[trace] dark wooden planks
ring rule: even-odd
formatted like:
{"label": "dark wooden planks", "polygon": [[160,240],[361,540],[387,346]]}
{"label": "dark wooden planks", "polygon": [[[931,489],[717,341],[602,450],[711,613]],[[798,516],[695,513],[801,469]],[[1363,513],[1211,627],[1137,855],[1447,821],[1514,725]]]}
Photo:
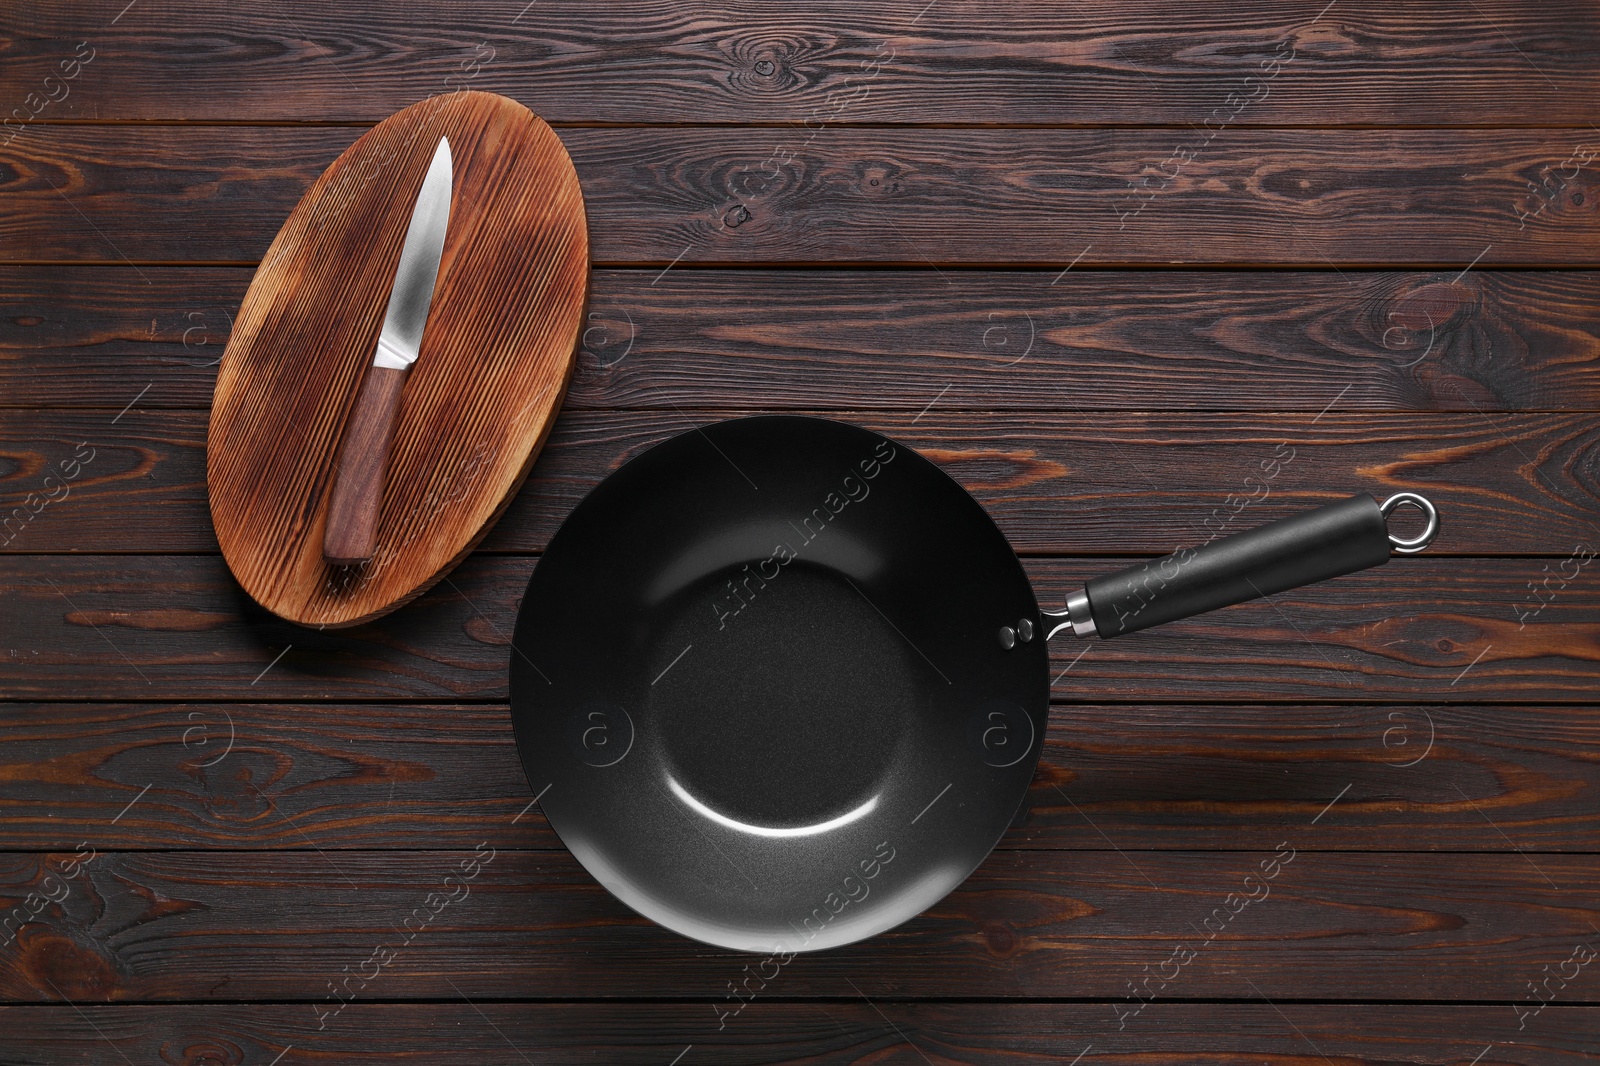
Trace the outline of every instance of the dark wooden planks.
{"label": "dark wooden planks", "polygon": [[[13,699],[262,700],[305,699],[505,699],[510,637],[517,604],[536,561],[522,556],[474,556],[436,588],[393,616],[347,631],[311,631],[272,618],[242,597],[217,556],[77,556],[13,555],[0,557],[0,692]],[[1299,700],[1593,702],[1600,680],[1600,601],[1588,590],[1592,565],[1562,589],[1557,580],[1545,587],[1549,603],[1536,611],[1528,585],[1560,574],[1557,559],[1458,559],[1417,556],[1345,578],[1083,648],[1068,641],[1053,646],[1058,672],[1082,658],[1055,682],[1057,696],[1077,700]],[[1070,588],[1110,568],[1106,559],[1076,557],[1027,560],[1041,602],[1060,603]]]}
{"label": "dark wooden planks", "polygon": [[[1205,134],[1142,130],[825,130],[781,162],[768,162],[772,146],[743,130],[727,128],[567,129],[561,133],[583,183],[595,262],[606,264],[940,264],[1127,265],[1262,264],[1322,267],[1330,265],[1595,265],[1600,259],[1600,180],[1595,169],[1574,162],[1574,149],[1597,137],[1591,130],[1227,130],[1185,165],[1167,160]],[[351,128],[176,126],[42,126],[0,150],[0,173],[14,172],[0,229],[0,261],[256,261],[308,184],[354,139]]]}
{"label": "dark wooden planks", "polygon": [[488,838],[497,847],[561,847],[538,809],[527,809],[532,798],[514,750],[508,709],[504,704],[410,705],[400,704],[276,705],[173,702],[169,704],[8,705],[0,729],[0,753],[13,778],[0,778],[0,822],[6,826],[0,847],[73,849],[85,841],[95,847],[327,848],[399,846],[468,847]]}
{"label": "dark wooden planks", "polygon": [[[1280,850],[1229,852],[996,852],[956,891],[918,918],[866,942],[795,958],[771,984],[772,995],[858,998],[849,981],[868,997],[1125,997],[1182,943],[1198,955],[1156,993],[1162,1000],[1185,999],[1523,1000],[1545,965],[1553,974],[1578,944],[1594,941],[1592,886],[1600,875],[1600,857],[1541,854],[1357,854],[1300,850],[1321,829],[1307,818],[1283,829]],[[331,1011],[339,1004],[326,989],[386,945],[397,953],[389,968],[347,988],[363,999],[456,998],[456,989],[485,998],[660,996],[721,999],[757,956],[708,947],[655,926],[614,899],[565,852],[504,851],[487,847],[420,852],[97,853],[69,878],[44,872],[68,869],[69,855],[0,855],[0,893],[19,904],[40,888],[61,899],[19,930],[0,972],[0,999],[33,1003],[50,994],[88,1000],[312,999]],[[1238,912],[1210,941],[1196,930],[1215,910]],[[1569,980],[1563,1002],[1594,1002],[1593,988]],[[435,914],[420,930],[403,922],[419,905]],[[455,898],[442,909],[424,902],[435,891]],[[1257,896],[1241,910],[1228,894]]]}
{"label": "dark wooden planks", "polygon": [[281,698],[398,698],[505,697],[508,648],[517,604],[533,566],[532,558],[483,563],[471,560],[406,609],[370,625],[343,632],[305,629],[272,617],[237,588],[220,556],[63,557],[67,565],[7,565],[0,592],[14,608],[0,616],[0,655],[7,657],[1,689],[8,697],[43,696],[50,690],[68,698],[88,698],[101,683],[92,678],[95,661],[134,699]]}
{"label": "dark wooden planks", "polygon": [[[1311,820],[1337,795],[1337,817],[1324,817],[1306,850],[1584,851],[1600,832],[1600,725],[1589,706],[1123,704],[1057,704],[1024,822],[1002,838],[1001,848],[1103,850],[1108,839],[1126,849],[1273,848],[1288,826]],[[537,807],[517,757],[505,704],[12,704],[0,721],[0,850],[216,848],[270,849],[434,848],[561,848]]]}
{"label": "dark wooden planks", "polygon": [[979,1066],[1080,1062],[1090,1066],[1108,1061],[1227,1066],[1318,1061],[1317,1052],[1350,1066],[1394,1066],[1401,1063],[1467,1062],[1484,1050],[1481,1066],[1572,1066],[1593,1061],[1588,1050],[1600,1042],[1600,1008],[1554,1004],[1519,1029],[1513,1008],[1442,1005],[1207,1004],[1153,1003],[1134,1021],[1119,1028],[1116,1003],[907,1003],[878,1000],[814,1003],[757,1000],[719,1028],[721,1002],[582,1004],[517,1004],[482,1002],[474,986],[453,1001],[434,1004],[352,1004],[324,1029],[307,1004],[164,1005],[156,1026],[148,1009],[131,1006],[9,1006],[0,1049],[46,1056],[49,1061],[102,1061],[116,1048],[135,1062],[156,1062],[169,1048],[183,1047],[194,1059],[210,1051],[256,1066],[312,1066],[330,1061],[357,1061],[374,1066],[443,1066],[464,1061],[568,1064],[602,1062],[624,1066],[663,1066],[679,1055],[685,1066],[795,1063],[834,1066],[931,1061]]}
{"label": "dark wooden planks", "polygon": [[[1461,5],[1346,0],[1320,18],[1321,3],[1279,4],[1258,0],[1200,12],[1170,0],[1092,1],[1062,6],[1043,0],[1006,5],[1003,19],[983,3],[915,0],[866,7],[839,0],[778,9],[745,0],[701,10],[642,0],[598,8],[573,2],[506,0],[450,11],[419,2],[388,8],[382,21],[355,0],[291,12],[269,6],[242,11],[217,0],[187,0],[118,14],[53,0],[6,12],[3,95],[20,103],[84,39],[98,50],[62,100],[40,113],[49,119],[375,120],[428,94],[466,86],[510,94],[551,120],[618,122],[1197,123],[1235,91],[1255,96],[1239,123],[1329,124],[1545,124],[1588,119],[1585,102],[1600,92],[1592,57],[1598,45],[1590,8],[1571,0],[1531,8],[1506,0]],[[1292,48],[1294,57],[1263,89],[1244,80]]]}
{"label": "dark wooden planks", "polygon": [[[1151,271],[991,272],[695,271],[594,270],[577,372],[564,408],[825,407],[861,405],[921,410],[945,387],[992,410],[1081,408],[1319,410],[1339,391],[1338,410],[1600,410],[1600,274],[1589,272],[1217,272]],[[241,267],[174,267],[137,273],[122,264],[0,266],[0,407],[121,407],[137,395],[140,408],[209,408],[218,359],[252,272]]]}
{"label": "dark wooden planks", "polygon": [[[1600,1042],[1588,981],[1530,1020],[1516,1006],[1593,931],[1594,859],[1543,853],[1592,847],[1597,626],[1586,572],[1524,627],[1516,615],[1593,513],[1592,441],[1580,419],[1523,414],[1595,410],[1592,275],[1457,274],[1468,265],[1595,265],[1594,171],[1561,172],[1590,146],[1597,29],[1586,5],[1313,3],[1295,11],[1256,0],[1211,13],[1156,0],[984,9],[965,3],[688,10],[651,2],[598,11],[509,0],[448,15],[411,1],[381,20],[343,0],[310,11],[233,11],[208,0],[99,12],[49,0],[0,16],[0,90],[21,101],[65,47],[92,38],[100,55],[0,159],[9,204],[0,255],[53,275],[54,302],[8,300],[0,344],[1,478],[42,475],[34,460],[100,419],[122,464],[41,515],[16,549],[134,554],[8,559],[0,632],[0,695],[389,700],[393,703],[8,703],[0,808],[25,848],[99,827],[114,847],[264,847],[289,851],[102,855],[19,944],[1,946],[7,1060],[426,1061],[1076,1061],[1470,1063],[1575,1061]],[[770,123],[758,129],[573,131],[612,264],[640,266],[598,292],[574,408],[570,458],[505,526],[500,551],[534,551],[585,485],[676,415],[773,408],[885,412],[882,426],[936,448],[1020,539],[1050,551],[1139,553],[1137,537],[1180,533],[1195,489],[1205,502],[1290,410],[1318,477],[1280,480],[1250,522],[1309,497],[1329,470],[1390,484],[1383,444],[1446,470],[1458,552],[1550,551],[1546,560],[1432,558],[1124,644],[1096,646],[1057,685],[1059,703],[1030,816],[968,888],[884,941],[795,963],[724,1031],[715,1023],[746,961],[650,929],[586,879],[555,846],[521,783],[501,703],[408,705],[407,699],[502,698],[506,632],[530,558],[482,558],[404,618],[335,640],[273,624],[240,599],[214,558],[162,559],[144,551],[209,551],[187,414],[209,404],[212,358],[249,268],[152,267],[193,257],[252,262],[333,141],[360,131],[243,133],[210,156],[162,126],[148,156],[91,140],[126,134],[45,122],[371,120],[429,93],[462,84],[506,91],[551,117],[581,122]],[[315,1003],[170,1006],[170,999],[315,999],[318,983],[355,969],[458,854],[348,849],[467,846],[509,841],[472,895],[363,997],[434,1001],[350,1009],[320,1032]],[[1165,996],[1245,1000],[1133,1007],[1127,984],[1151,973],[1258,855],[1182,849],[1269,849],[1292,823],[1298,861]],[[1283,38],[1297,59],[1140,212],[1128,181],[1150,178]],[[811,125],[975,123],[1171,127],[1170,131],[812,131]],[[890,272],[679,272],[695,263],[905,265]],[[1305,265],[1303,273],[1118,274],[1094,267],[1168,265]],[[1251,410],[1261,417],[1114,418],[1094,437],[1102,408]],[[1051,598],[1104,562],[1079,556],[1033,564]],[[501,996],[698,997],[670,1003],[508,1005]],[[1154,461],[1160,490],[1121,483],[1112,445]],[[24,897],[39,855],[0,857],[6,899]],[[1545,127],[1536,133],[1351,130],[1372,126]],[[61,995],[168,1000],[146,1007],[66,1007]],[[1343,998],[1476,1000],[1471,1006],[1327,1004]],[[1100,1003],[974,1002],[982,996],[1080,996]],[[1063,386],[1089,417],[1040,443],[1072,417],[1054,398]],[[1040,269],[1001,277],[951,268],[1005,262]],[[1082,467],[1055,476],[1021,460],[1062,463],[1068,444]],[[208,766],[234,713],[243,742]],[[845,79],[893,49],[865,86]],[[1384,410],[1455,411],[1437,423]]]}
{"label": "dark wooden planks", "polygon": [[[1600,429],[1589,414],[1536,415],[1320,413],[1288,414],[1084,413],[1061,391],[1061,413],[996,415],[960,410],[984,397],[950,388],[919,414],[844,410],[839,417],[889,434],[924,453],[975,494],[1021,553],[1164,553],[1222,532],[1234,533],[1361,491],[1382,499],[1398,491],[1426,492],[1446,518],[1434,552],[1569,554],[1578,544],[1600,549]],[[206,494],[206,413],[129,410],[9,412],[0,428],[0,453],[10,457],[11,475],[0,478],[1,548],[26,552],[216,551]],[[541,551],[570,510],[613,469],[671,435],[739,412],[676,409],[644,412],[571,411],[560,418],[523,490],[483,544],[494,551]],[[75,456],[81,460],[75,480],[45,484],[45,477]],[[1337,380],[1322,387],[1325,407],[1342,402]],[[37,498],[49,491],[57,497],[42,508]]]}
{"label": "dark wooden planks", "polygon": [[149,408],[182,407],[209,409],[215,385],[216,368],[231,332],[231,324],[253,275],[253,268],[183,267],[137,272],[120,263],[113,268],[58,264],[0,268],[0,299],[8,310],[0,319],[0,405],[41,410],[75,406],[121,406],[143,392],[141,404]]}

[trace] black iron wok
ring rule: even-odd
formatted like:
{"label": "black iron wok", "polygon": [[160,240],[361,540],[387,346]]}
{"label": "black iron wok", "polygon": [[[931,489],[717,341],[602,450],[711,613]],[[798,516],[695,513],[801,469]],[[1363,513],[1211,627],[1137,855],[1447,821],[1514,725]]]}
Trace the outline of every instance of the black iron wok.
{"label": "black iron wok", "polygon": [[[560,838],[598,881],[636,912],[689,937],[730,948],[785,953],[838,946],[882,932],[925,910],[967,878],[1017,815],[1038,761],[1049,702],[1048,639],[1062,632],[1109,637],[1383,563],[1392,552],[1425,548],[1439,525],[1431,503],[1407,493],[1380,504],[1364,495],[1098,579],[1068,596],[1064,610],[1041,611],[1022,565],[987,513],[953,479],[911,449],[857,426],[816,418],[773,416],[722,422],[676,436],[626,464],[591,491],[554,536],[528,585],[515,630],[510,690],[517,743],[532,788]],[[1427,512],[1428,531],[1408,542],[1389,536],[1386,514],[1402,501]]]}

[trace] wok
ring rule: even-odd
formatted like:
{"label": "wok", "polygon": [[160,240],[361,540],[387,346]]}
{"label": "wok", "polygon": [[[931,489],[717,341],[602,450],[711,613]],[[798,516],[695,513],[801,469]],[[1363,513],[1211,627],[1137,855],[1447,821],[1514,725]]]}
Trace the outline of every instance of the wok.
{"label": "wok", "polygon": [[[927,909],[964,880],[988,854],[1019,811],[1039,758],[1052,686],[1045,643],[1059,634],[1109,637],[1375,565],[1426,546],[1439,526],[1432,504],[1409,493],[1379,503],[1363,495],[1102,577],[1067,595],[1062,610],[1041,610],[1021,563],[989,515],[956,481],[913,450],[861,427],[818,418],[768,415],[713,424],[671,438],[622,466],[586,496],[554,536],[527,586],[513,640],[511,699],[517,744],[531,786],[555,832],[591,874],[624,904],[669,929],[712,944],[749,951],[790,953],[838,946],[882,932]],[[1410,541],[1390,536],[1385,518],[1401,502],[1425,511],[1428,529]]]}

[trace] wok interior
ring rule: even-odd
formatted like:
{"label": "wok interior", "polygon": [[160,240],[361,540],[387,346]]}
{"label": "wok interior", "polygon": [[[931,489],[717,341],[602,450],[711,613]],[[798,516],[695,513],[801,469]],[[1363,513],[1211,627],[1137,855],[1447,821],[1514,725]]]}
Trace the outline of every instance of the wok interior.
{"label": "wok interior", "polygon": [[[725,568],[684,590],[662,614],[662,625],[642,642],[640,653],[662,662],[641,704],[676,794],[686,793],[708,812],[771,834],[799,836],[879,802],[883,781],[916,738],[917,713],[937,697],[928,688],[939,680],[857,590],[847,573],[796,560],[759,585],[744,568]],[[745,606],[721,629],[715,620],[728,601],[730,581],[745,599]]]}
{"label": "wok interior", "polygon": [[576,508],[535,570],[519,616],[512,673],[513,716],[528,778],[555,830],[595,877],[637,911],[688,936],[744,950],[811,950],[868,936],[912,917],[954,887],[982,860],[1009,823],[1028,785],[1044,725],[1049,677],[1042,638],[1006,651],[995,637],[999,626],[1039,614],[1022,568],[991,520],[959,486],[916,453],[860,428],[816,418],[772,417],[717,424],[674,438],[623,467]]}

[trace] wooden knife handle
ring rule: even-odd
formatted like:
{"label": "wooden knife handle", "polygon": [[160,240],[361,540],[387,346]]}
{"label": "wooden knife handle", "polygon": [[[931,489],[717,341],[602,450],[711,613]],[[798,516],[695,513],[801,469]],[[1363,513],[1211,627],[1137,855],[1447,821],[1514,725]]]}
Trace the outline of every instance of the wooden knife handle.
{"label": "wooden knife handle", "polygon": [[343,442],[333,483],[328,510],[323,551],[326,562],[344,566],[368,561],[374,552],[386,471],[406,370],[370,365],[344,430]]}

